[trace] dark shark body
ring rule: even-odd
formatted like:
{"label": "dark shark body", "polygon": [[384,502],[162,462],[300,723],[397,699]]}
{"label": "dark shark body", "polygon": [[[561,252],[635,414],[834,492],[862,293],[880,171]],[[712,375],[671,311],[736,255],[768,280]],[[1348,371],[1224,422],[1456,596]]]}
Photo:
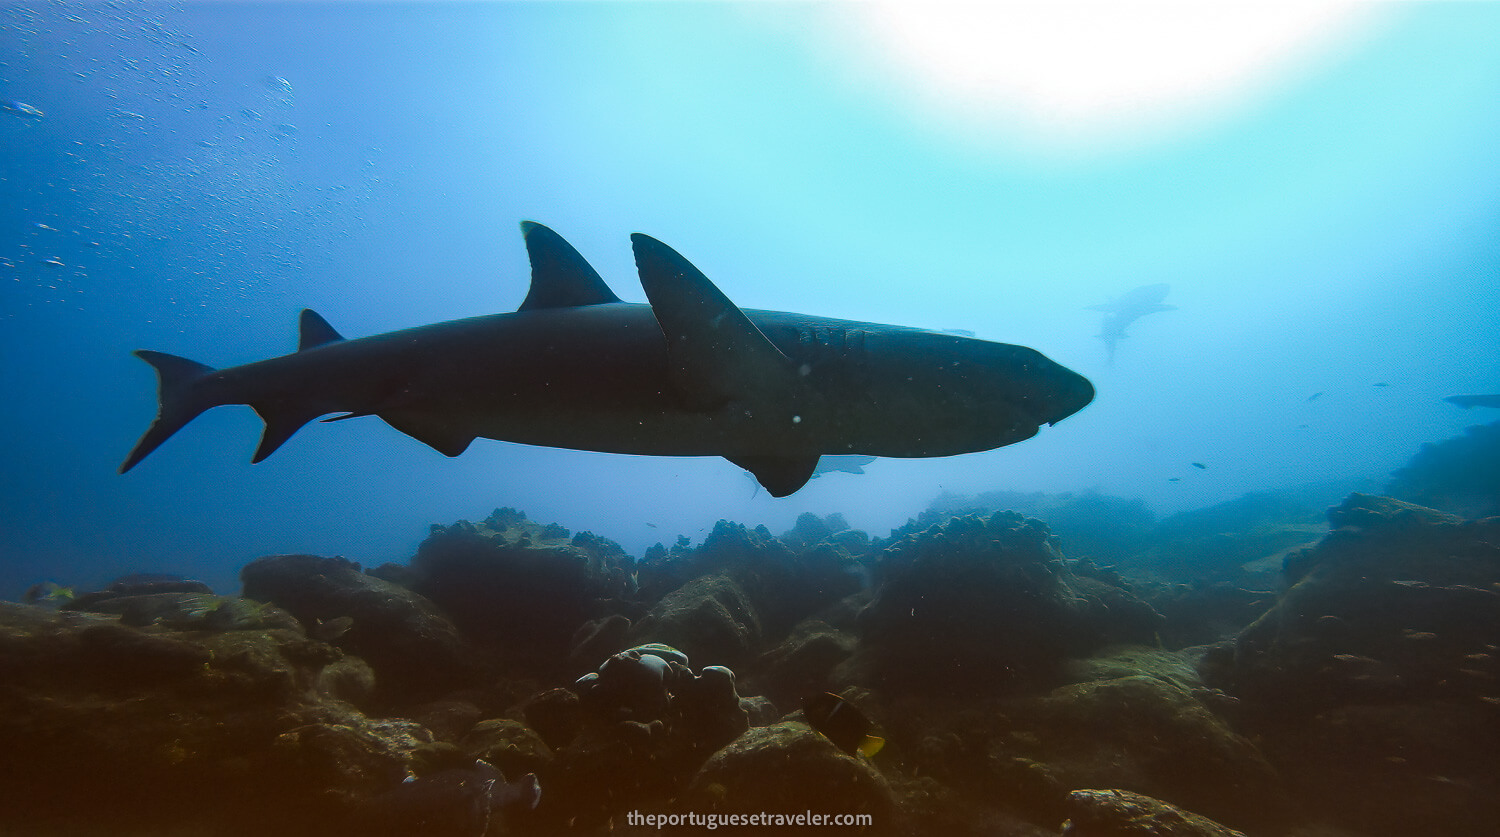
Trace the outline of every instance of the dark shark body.
{"label": "dark shark body", "polygon": [[161,412],[120,469],[126,472],[201,411],[222,404],[250,404],[267,423],[253,461],[264,459],[305,423],[333,412],[346,414],[329,421],[373,415],[446,455],[457,456],[477,437],[544,446],[629,454],[725,457],[750,471],[775,496],[787,496],[807,482],[822,454],[906,457],[944,456],[986,450],[1023,440],[1088,404],[1094,393],[1088,381],[1031,349],[924,330],[771,311],[740,310],[678,253],[644,234],[631,237],[648,304],[621,302],[575,250],[547,227],[522,224],[533,271],[531,291],[518,312],[456,320],[346,341],[312,310],[303,311],[298,352],[220,371],[161,352],[137,352],[159,370]]}

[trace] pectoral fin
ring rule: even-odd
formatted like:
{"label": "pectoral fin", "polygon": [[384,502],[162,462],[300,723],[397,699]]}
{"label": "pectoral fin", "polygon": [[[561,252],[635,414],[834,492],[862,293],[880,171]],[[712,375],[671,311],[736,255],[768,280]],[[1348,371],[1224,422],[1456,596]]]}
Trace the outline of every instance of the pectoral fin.
{"label": "pectoral fin", "polygon": [[772,497],[785,497],[797,491],[809,481],[818,463],[818,457],[740,456],[742,457],[724,457],[734,464],[750,472]]}

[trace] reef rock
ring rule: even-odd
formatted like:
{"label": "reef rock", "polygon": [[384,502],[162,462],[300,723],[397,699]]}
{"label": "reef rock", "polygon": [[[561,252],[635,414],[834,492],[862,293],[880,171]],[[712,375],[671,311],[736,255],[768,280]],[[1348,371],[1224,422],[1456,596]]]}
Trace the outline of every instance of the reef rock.
{"label": "reef rock", "polygon": [[906,537],[887,548],[876,566],[879,583],[872,601],[859,615],[860,648],[846,665],[843,676],[879,688],[939,693],[955,689],[983,692],[1012,688],[1033,678],[1047,679],[1064,658],[1084,655],[1108,642],[1152,642],[1161,618],[1108,574],[1081,563],[1066,563],[1045,525],[1008,511],[987,517],[963,516]]}
{"label": "reef rock", "polygon": [[1385,491],[1394,497],[1472,518],[1500,515],[1500,421],[1468,427],[1462,436],[1435,443],[1424,444],[1405,466],[1395,472]]}
{"label": "reef rock", "polygon": [[1068,837],[1246,837],[1241,833],[1157,799],[1123,790],[1077,790],[1069,793],[1070,819],[1064,823],[1062,833]]}
{"label": "reef rock", "polygon": [[1217,684],[1247,700],[1287,711],[1312,711],[1354,701],[1373,702],[1444,697],[1500,697],[1500,660],[1496,659],[1500,617],[1500,518],[1466,522],[1457,517],[1388,498],[1354,494],[1328,514],[1333,531],[1314,549],[1289,558],[1285,566],[1289,588],[1261,618],[1240,633],[1229,650],[1219,652],[1208,661],[1208,671]]}
{"label": "reef rock", "polygon": [[670,551],[655,548],[641,560],[641,587],[666,592],[704,576],[721,576],[734,582],[756,614],[760,633],[772,642],[782,637],[802,618],[860,589],[862,569],[860,557],[870,551],[869,539],[861,532],[850,530],[839,515],[823,519],[804,513],[794,528],[777,540],[764,526],[752,528],[720,520],[699,548],[693,549],[682,543]]}
{"label": "reef rock", "polygon": [[309,625],[349,617],[349,628],[337,641],[340,647],[365,659],[376,673],[377,698],[388,703],[428,700],[480,681],[483,672],[474,650],[463,641],[454,625],[425,598],[404,588],[361,572],[357,565],[343,559],[303,555],[283,555],[258,558],[240,571],[246,597],[274,603]]}
{"label": "reef rock", "polygon": [[462,521],[448,527],[434,526],[412,561],[406,583],[441,609],[466,636],[511,663],[544,673],[566,666],[574,635],[585,622],[610,615],[608,602],[626,594],[631,588],[627,556],[617,544],[586,532],[573,536],[563,526],[536,524],[514,509],[498,509],[478,526]]}
{"label": "reef rock", "polygon": [[859,833],[872,834],[890,833],[893,828],[893,798],[888,784],[867,759],[847,754],[801,721],[789,720],[767,726],[753,727],[717,752],[705,762],[678,803],[681,810],[702,814],[804,813],[823,815],[868,815],[871,823]]}
{"label": "reef rock", "polygon": [[724,574],[713,574],[692,580],[663,598],[630,632],[630,640],[639,644],[655,642],[679,648],[694,660],[737,667],[752,658],[761,641],[762,631],[759,614],[747,595],[734,579]]}
{"label": "reef rock", "polygon": [[1315,548],[1287,560],[1289,586],[1274,606],[1230,643],[1212,649],[1201,665],[1207,681],[1242,700],[1242,717],[1261,738],[1265,752],[1295,786],[1342,822],[1376,834],[1471,833],[1500,820],[1500,784],[1493,754],[1500,750],[1500,573],[1500,518],[1472,521],[1389,498],[1354,494],[1328,514],[1334,530]]}
{"label": "reef rock", "polygon": [[430,738],[421,727],[406,721],[376,721],[320,693],[321,670],[340,661],[340,650],[287,629],[214,632],[128,626],[111,617],[0,603],[0,770],[6,803],[0,807],[0,832],[15,833],[340,834],[354,805],[400,782],[407,754]]}

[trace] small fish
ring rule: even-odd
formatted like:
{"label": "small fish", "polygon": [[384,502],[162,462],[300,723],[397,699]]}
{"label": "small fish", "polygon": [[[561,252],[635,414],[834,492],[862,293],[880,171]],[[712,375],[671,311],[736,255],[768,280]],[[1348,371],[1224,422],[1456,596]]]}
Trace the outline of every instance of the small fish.
{"label": "small fish", "polygon": [[349,616],[340,616],[328,620],[316,619],[307,633],[311,638],[326,642],[332,642],[345,634],[353,627],[354,619]]}
{"label": "small fish", "polygon": [[823,692],[803,699],[802,706],[804,714],[810,726],[833,742],[836,746],[850,754],[858,753],[867,757],[873,757],[885,744],[884,738],[868,734],[873,724],[864,714],[839,695],[829,692]]}
{"label": "small fish", "polygon": [[0,111],[12,114],[23,118],[32,119],[39,119],[43,118],[45,114],[40,110],[26,103],[15,100],[7,100],[0,103]]}
{"label": "small fish", "polygon": [[23,601],[28,604],[49,603],[66,603],[76,598],[76,592],[74,588],[59,585],[51,581],[33,585],[24,594]]}
{"label": "small fish", "polygon": [[1170,482],[1179,482],[1181,478],[1175,477],[1168,478],[1169,483]]}
{"label": "small fish", "polygon": [[1314,393],[1307,398],[1306,401],[1310,402],[1315,400],[1324,394],[1323,390],[1318,392]]}
{"label": "small fish", "polygon": [[1191,464],[1192,466],[1201,470],[1206,470],[1207,466],[1205,464],[1198,462],[1192,462]]}

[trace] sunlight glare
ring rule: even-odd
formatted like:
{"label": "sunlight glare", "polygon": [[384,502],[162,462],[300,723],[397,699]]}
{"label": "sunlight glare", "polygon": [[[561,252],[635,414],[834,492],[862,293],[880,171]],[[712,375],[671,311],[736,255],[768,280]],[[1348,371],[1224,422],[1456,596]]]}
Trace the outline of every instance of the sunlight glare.
{"label": "sunlight glare", "polygon": [[869,51],[910,101],[926,115],[961,132],[999,130],[1024,143],[1050,147],[1116,145],[1178,133],[1243,106],[1323,62],[1338,57],[1370,29],[1381,4],[1332,0],[1285,3],[1166,2],[952,3],[917,1],[858,4]]}

